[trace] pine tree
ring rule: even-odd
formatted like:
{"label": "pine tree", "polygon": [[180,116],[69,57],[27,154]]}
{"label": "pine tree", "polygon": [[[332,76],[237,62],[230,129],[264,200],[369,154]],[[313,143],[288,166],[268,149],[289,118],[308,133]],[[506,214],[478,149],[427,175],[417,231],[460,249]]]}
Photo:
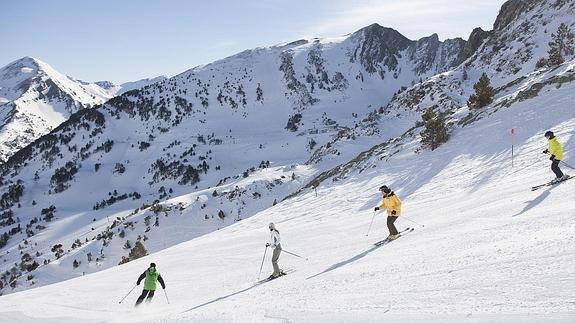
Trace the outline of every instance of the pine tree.
{"label": "pine tree", "polygon": [[424,146],[428,147],[432,150],[437,149],[441,144],[446,142],[449,138],[448,130],[445,123],[445,119],[442,115],[438,115],[434,112],[433,108],[428,108],[422,116],[423,121],[425,129],[420,133],[422,138],[422,142]]}
{"label": "pine tree", "polygon": [[475,94],[471,95],[468,101],[468,106],[472,109],[476,109],[484,107],[492,103],[494,98],[495,92],[494,88],[490,85],[490,80],[486,73],[483,73],[478,82],[474,84]]}
{"label": "pine tree", "polygon": [[548,53],[549,55],[548,64],[551,68],[562,64],[565,60],[565,56],[574,55],[574,36],[569,27],[563,22],[557,29],[556,33],[552,34],[552,40],[549,44],[549,49]]}
{"label": "pine tree", "polygon": [[147,255],[147,251],[143,245],[140,241],[137,241],[134,246],[131,250],[129,254],[129,258],[130,260],[134,260],[145,256]]}

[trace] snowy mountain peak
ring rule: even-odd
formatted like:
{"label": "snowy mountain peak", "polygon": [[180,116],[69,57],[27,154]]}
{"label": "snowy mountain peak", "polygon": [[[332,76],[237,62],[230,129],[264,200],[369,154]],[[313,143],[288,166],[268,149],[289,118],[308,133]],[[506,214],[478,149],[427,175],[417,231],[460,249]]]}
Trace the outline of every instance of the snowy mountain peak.
{"label": "snowy mountain peak", "polygon": [[81,109],[90,107],[103,102],[111,97],[105,90],[97,85],[75,80],[58,72],[48,64],[38,59],[27,56],[13,62],[0,69],[0,121],[0,160],[4,160],[15,152],[56,127],[73,113]]}
{"label": "snowy mountain peak", "polygon": [[394,29],[382,26],[376,23],[363,28],[352,34],[352,38],[360,38],[361,46],[361,50],[358,56],[363,60],[361,61],[374,59],[380,61],[385,57],[396,54],[410,46],[413,42]]}
{"label": "snowy mountain peak", "polygon": [[0,160],[5,160],[15,152],[56,127],[74,113],[85,108],[89,108],[102,103],[119,94],[163,80],[165,76],[126,83],[119,86],[107,81],[103,81],[92,83],[79,80],[62,74],[46,63],[34,57],[26,56],[10,63],[0,69],[0,121]]}
{"label": "snowy mountain peak", "polygon": [[12,62],[6,65],[8,66],[5,67],[13,67],[17,66],[22,67],[39,68],[38,67],[39,64],[43,63],[43,62],[36,58],[30,56],[26,56]]}

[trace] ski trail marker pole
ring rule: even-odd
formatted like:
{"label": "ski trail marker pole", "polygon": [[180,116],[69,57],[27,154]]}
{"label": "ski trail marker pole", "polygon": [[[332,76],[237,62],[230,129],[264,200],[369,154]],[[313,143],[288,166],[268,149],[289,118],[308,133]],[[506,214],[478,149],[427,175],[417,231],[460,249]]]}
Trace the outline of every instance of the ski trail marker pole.
{"label": "ski trail marker pole", "polygon": [[404,216],[400,216],[403,218],[407,219],[407,220],[412,222],[423,227],[424,227],[426,226],[422,224],[410,219],[410,218]]}
{"label": "ski trail marker pole", "polygon": [[136,287],[138,285],[134,285],[134,287],[122,298],[123,299],[119,301],[119,304],[121,304],[123,300],[124,301],[127,298]]}
{"label": "ski trail marker pole", "polygon": [[268,246],[266,244],[265,252],[264,250],[264,255],[262,261],[258,275],[258,276],[257,280],[259,281],[261,274],[267,251]]}
{"label": "ski trail marker pole", "polygon": [[308,259],[294,253],[282,249],[282,251],[294,256],[304,259],[307,261]]}
{"label": "ski trail marker pole", "polygon": [[370,232],[375,216],[377,212],[378,211],[374,211],[374,214],[373,214],[371,222],[367,233],[366,236],[368,236]]}
{"label": "ski trail marker pole", "polygon": [[169,301],[167,293],[165,289],[163,289],[166,299],[168,304],[170,304],[170,301]]}
{"label": "ski trail marker pole", "polygon": [[511,137],[512,145],[511,149],[512,161],[512,169],[514,166],[514,151],[515,135],[515,130],[513,127],[511,130]]}

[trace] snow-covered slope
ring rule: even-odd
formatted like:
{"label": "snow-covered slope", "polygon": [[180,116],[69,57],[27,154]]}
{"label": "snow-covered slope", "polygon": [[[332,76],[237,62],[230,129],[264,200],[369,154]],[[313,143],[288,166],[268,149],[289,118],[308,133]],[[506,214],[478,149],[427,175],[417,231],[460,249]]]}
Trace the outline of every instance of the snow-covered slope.
{"label": "snow-covered slope", "polygon": [[0,160],[4,161],[15,152],[52,130],[74,113],[81,109],[88,108],[101,103],[113,96],[96,84],[77,81],[61,74],[45,63],[32,57],[25,57],[0,68]]}
{"label": "snow-covered slope", "polygon": [[[575,288],[572,265],[575,261],[572,247],[575,242],[575,205],[569,197],[575,193],[575,183],[568,182],[532,193],[528,187],[550,180],[549,160],[540,152],[545,146],[544,130],[553,129],[564,146],[566,161],[572,163],[575,146],[575,112],[570,104],[575,98],[575,83],[569,82],[558,88],[552,85],[544,88],[538,96],[497,111],[453,133],[450,141],[434,151],[418,151],[418,138],[401,140],[402,150],[388,158],[398,148],[390,146],[365,158],[361,163],[370,167],[353,167],[338,181],[323,181],[316,192],[308,191],[233,225],[121,266],[61,283],[0,297],[1,317],[14,321],[101,322],[268,322],[284,321],[307,322],[457,322],[471,320],[482,322],[571,322],[575,319],[572,292]],[[373,210],[381,198],[376,188],[385,183],[395,189],[403,201],[403,214],[397,222],[398,228],[415,227],[414,231],[383,247],[374,248],[371,243],[387,235],[384,215],[377,214],[370,235],[366,237]],[[281,233],[283,249],[306,257],[308,261],[282,253],[279,266],[292,271],[278,280],[254,286],[268,236],[267,223],[274,221]],[[166,282],[170,305],[160,290],[151,304],[134,310],[133,304],[140,291],[140,286],[121,304],[117,304],[135,284],[137,276],[154,261]],[[512,167],[509,129],[516,128],[515,160]],[[179,228],[162,226],[158,228],[165,239],[177,234]],[[261,277],[271,272],[269,251]],[[177,198],[163,204],[176,204],[184,200]],[[194,213],[183,210],[183,217]]]}

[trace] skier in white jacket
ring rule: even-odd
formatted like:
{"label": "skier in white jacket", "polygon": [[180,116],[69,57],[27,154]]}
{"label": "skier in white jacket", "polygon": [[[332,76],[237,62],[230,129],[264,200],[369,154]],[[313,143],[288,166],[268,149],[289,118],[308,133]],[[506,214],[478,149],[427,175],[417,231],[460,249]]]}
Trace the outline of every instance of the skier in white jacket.
{"label": "skier in white jacket", "polygon": [[273,279],[283,275],[283,271],[279,269],[278,263],[277,262],[279,258],[280,254],[282,250],[280,240],[280,235],[274,224],[275,223],[270,223],[269,228],[271,232],[271,243],[267,243],[266,246],[267,247],[271,246],[273,250],[272,263],[274,271],[273,272],[269,279]]}

